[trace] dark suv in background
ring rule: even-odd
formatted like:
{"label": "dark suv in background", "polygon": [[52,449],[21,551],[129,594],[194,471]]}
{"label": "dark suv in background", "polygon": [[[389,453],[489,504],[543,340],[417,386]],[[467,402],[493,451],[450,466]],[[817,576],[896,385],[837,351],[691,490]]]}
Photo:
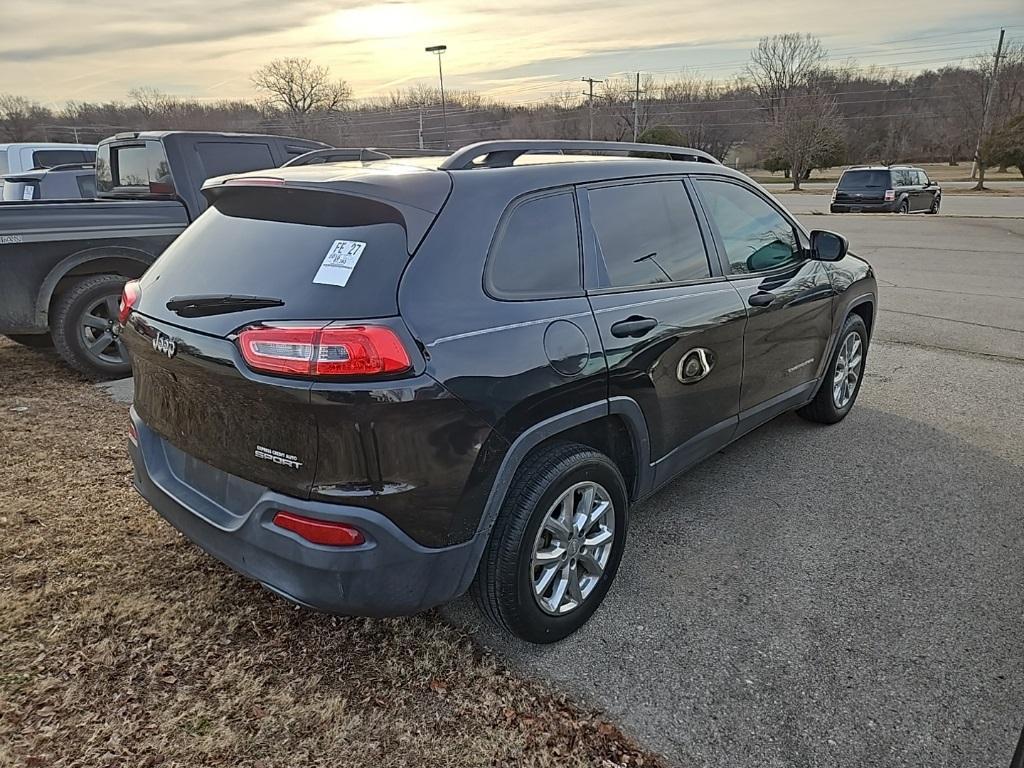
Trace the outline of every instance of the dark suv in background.
{"label": "dark suv in background", "polygon": [[[444,157],[318,164],[226,177],[205,184],[209,207],[139,280],[126,284],[120,318],[134,368],[134,399],[129,434],[137,488],[168,521],[209,553],[295,603],[344,614],[391,615],[415,612],[448,601],[470,588],[485,613],[499,625],[534,643],[558,640],[582,626],[607,593],[623,553],[630,505],[755,427],[792,408],[817,423],[837,423],[849,412],[859,391],[877,302],[872,267],[850,254],[841,235],[805,229],[759,186],[698,150],[596,142],[505,141],[476,144]],[[607,154],[655,153],[673,160]]]}
{"label": "dark suv in background", "polygon": [[831,213],[863,212],[918,213],[938,214],[940,208],[942,191],[939,185],[929,179],[925,171],[919,168],[906,166],[857,166],[845,170],[832,194]]}

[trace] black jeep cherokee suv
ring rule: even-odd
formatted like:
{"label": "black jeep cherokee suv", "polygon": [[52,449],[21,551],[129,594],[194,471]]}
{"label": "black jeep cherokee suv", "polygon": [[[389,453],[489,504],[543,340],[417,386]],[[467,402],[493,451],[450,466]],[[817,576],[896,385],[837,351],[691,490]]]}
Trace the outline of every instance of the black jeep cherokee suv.
{"label": "black jeep cherokee suv", "polygon": [[[558,641],[585,623],[609,589],[624,549],[629,506],[741,435],[792,408],[815,422],[838,423],[851,409],[862,380],[877,294],[873,272],[837,234],[805,231],[775,200],[746,178],[696,150],[608,143],[509,141],[476,144],[444,157],[319,164],[215,179],[203,188],[211,206],[124,295],[120,314],[136,377],[129,438],[137,488],[168,521],[208,552],[292,602],[340,614],[408,614],[448,601],[470,588],[489,618],[530,642]],[[610,155],[657,153],[672,160]]]}

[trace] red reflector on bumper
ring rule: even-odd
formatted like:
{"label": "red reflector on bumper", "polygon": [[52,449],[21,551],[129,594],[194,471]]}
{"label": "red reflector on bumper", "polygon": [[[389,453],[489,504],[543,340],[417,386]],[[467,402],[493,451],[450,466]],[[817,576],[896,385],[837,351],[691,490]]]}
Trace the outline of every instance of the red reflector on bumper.
{"label": "red reflector on bumper", "polygon": [[280,511],[275,514],[273,521],[277,526],[293,532],[313,543],[330,546],[355,546],[365,543],[365,538],[360,531],[346,524],[313,519],[288,512]]}
{"label": "red reflector on bumper", "polygon": [[138,447],[138,433],[136,428],[133,422],[129,422],[128,429],[128,437],[131,443],[137,447]]}

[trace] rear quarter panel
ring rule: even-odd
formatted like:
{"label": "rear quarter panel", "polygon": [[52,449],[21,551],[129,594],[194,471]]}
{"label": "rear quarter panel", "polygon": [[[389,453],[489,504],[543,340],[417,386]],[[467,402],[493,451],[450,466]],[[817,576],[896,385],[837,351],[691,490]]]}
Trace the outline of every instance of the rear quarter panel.
{"label": "rear quarter panel", "polygon": [[0,332],[10,333],[46,330],[49,300],[60,278],[72,270],[82,271],[87,262],[109,256],[124,256],[149,264],[189,223],[184,208],[175,201],[120,201],[116,202],[76,202],[6,203],[0,206],[0,311]]}
{"label": "rear quarter panel", "polygon": [[[603,350],[588,300],[584,297],[509,302],[489,297],[483,288],[483,273],[489,246],[504,210],[513,198],[504,186],[471,171],[455,175],[453,194],[405,272],[399,291],[399,304],[403,319],[424,349],[428,373],[490,427],[464,485],[453,522],[452,536],[457,540],[468,538],[475,530],[500,463],[511,443],[525,430],[546,419],[585,404],[607,400],[607,376]],[[559,362],[562,373],[553,366],[545,346]]]}

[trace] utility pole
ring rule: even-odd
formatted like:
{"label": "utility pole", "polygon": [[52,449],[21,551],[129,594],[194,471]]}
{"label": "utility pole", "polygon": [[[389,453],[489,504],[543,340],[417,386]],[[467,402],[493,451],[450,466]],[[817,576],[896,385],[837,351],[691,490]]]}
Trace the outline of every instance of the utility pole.
{"label": "utility pole", "polygon": [[418,140],[418,145],[420,150],[424,150],[423,129],[423,108],[421,105],[419,108],[419,117]]}
{"label": "utility pole", "polygon": [[593,91],[595,83],[603,83],[603,80],[596,80],[590,77],[585,77],[580,80],[589,84],[589,93],[588,97],[589,109],[589,139],[593,141],[594,117],[594,93]]}
{"label": "utility pole", "polygon": [[979,175],[978,183],[973,189],[982,191],[984,182],[984,164],[980,162],[981,146],[987,134],[992,101],[998,85],[998,73],[1005,33],[1005,29],[1001,29],[997,46],[991,79],[983,110],[982,121],[972,167],[972,179]]}
{"label": "utility pole", "polygon": [[638,136],[638,112],[640,92],[640,77],[641,73],[637,71],[636,80],[636,87],[633,105],[633,142],[636,143]]}

